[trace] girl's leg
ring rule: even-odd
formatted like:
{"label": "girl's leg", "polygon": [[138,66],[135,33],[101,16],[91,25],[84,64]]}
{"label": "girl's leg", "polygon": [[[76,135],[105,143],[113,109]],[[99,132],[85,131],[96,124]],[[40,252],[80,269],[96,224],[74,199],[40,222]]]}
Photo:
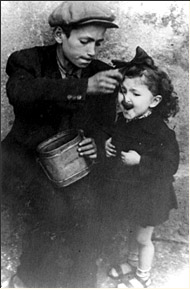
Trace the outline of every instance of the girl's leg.
{"label": "girl's leg", "polygon": [[155,227],[149,226],[148,226],[145,228],[139,226],[138,228],[137,226],[136,237],[136,241],[138,242],[139,248],[139,259],[138,268],[143,271],[150,270],[150,268],[151,268],[154,255],[154,246],[151,239],[154,228]]}
{"label": "girl's leg", "polygon": [[128,259],[127,263],[124,263],[112,268],[110,272],[109,271],[109,276],[116,278],[117,278],[122,275],[124,275],[129,273],[134,270],[133,269],[130,265],[137,267],[136,274],[139,277],[146,281],[150,276],[150,271],[154,254],[154,247],[152,242],[151,239],[154,228],[155,227],[148,227],[144,228],[133,224],[130,227],[129,246],[129,250]]}
{"label": "girl's leg", "polygon": [[[136,230],[135,239],[138,244],[139,254],[139,258],[138,265],[136,271],[136,272],[128,281],[128,287],[126,288],[146,288],[150,286],[151,285],[150,272],[154,255],[154,246],[151,240],[152,235],[154,228],[149,226],[145,228],[138,226],[137,225]],[[122,282],[121,284],[118,285],[119,288],[119,285],[123,286]]]}

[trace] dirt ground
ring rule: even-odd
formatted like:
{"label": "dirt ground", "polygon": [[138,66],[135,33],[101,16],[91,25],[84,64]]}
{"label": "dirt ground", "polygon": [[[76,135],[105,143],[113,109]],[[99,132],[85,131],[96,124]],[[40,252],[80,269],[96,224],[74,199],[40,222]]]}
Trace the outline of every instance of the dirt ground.
{"label": "dirt ground", "polygon": [[[188,192],[188,183],[189,179],[188,174],[188,167],[184,165],[179,168],[179,170],[175,177],[175,188],[179,205],[178,210],[171,211],[170,219],[164,224],[156,228],[153,236],[153,240],[155,247],[155,256],[152,271],[152,283],[151,288],[189,288],[189,233]],[[15,217],[15,221],[14,224],[10,223],[10,213],[8,209],[3,206],[1,216],[1,236],[2,240],[1,261],[1,288],[7,288],[10,277],[16,272],[16,269],[19,264],[19,259],[22,249],[22,235],[24,231],[22,220],[22,214]],[[98,265],[98,272],[97,279],[98,281],[97,288],[116,288],[118,284],[107,276],[108,269],[112,264],[124,262],[125,260],[127,252],[128,228],[127,222],[125,223],[119,223],[117,232],[113,236],[113,237],[104,249],[102,255],[97,261]]]}

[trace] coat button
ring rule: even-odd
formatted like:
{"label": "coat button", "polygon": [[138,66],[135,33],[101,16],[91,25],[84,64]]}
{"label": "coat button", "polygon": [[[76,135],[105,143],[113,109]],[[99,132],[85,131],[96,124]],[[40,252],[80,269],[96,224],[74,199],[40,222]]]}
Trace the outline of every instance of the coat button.
{"label": "coat button", "polygon": [[82,98],[81,94],[80,96],[79,94],[77,97],[77,100],[81,100]]}
{"label": "coat button", "polygon": [[69,100],[71,100],[73,98],[72,95],[68,95],[67,98]]}

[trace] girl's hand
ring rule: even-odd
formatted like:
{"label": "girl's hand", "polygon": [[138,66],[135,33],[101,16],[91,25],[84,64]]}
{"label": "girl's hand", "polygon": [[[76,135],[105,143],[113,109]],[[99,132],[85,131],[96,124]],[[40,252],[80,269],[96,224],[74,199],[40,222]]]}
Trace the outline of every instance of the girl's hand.
{"label": "girl's hand", "polygon": [[130,150],[127,152],[122,151],[121,154],[121,159],[123,164],[126,165],[130,166],[137,165],[140,163],[141,156],[135,151],[131,150]]}
{"label": "girl's hand", "polygon": [[116,153],[115,146],[111,143],[112,139],[113,138],[109,138],[105,143],[106,158],[107,157],[115,157],[116,155]]}

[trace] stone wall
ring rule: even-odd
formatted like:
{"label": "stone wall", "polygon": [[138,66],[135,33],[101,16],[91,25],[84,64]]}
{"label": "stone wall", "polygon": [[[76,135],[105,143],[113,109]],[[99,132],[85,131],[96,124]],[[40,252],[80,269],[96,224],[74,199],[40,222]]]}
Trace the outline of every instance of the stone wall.
{"label": "stone wall", "polygon": [[[155,60],[156,64],[161,65],[172,77],[175,88],[180,100],[180,111],[176,118],[172,120],[170,126],[175,128],[180,145],[181,159],[183,163],[188,161],[188,130],[189,116],[188,101],[189,97],[188,88],[188,73],[189,69],[188,62],[188,47],[189,33],[188,29],[189,13],[189,5],[188,1],[104,1],[110,4],[117,17],[117,22],[120,28],[109,30],[104,45],[100,49],[98,57],[109,63],[113,59],[122,59],[129,60],[134,56],[136,47],[140,46],[148,52]],[[7,79],[5,71],[6,62],[8,57],[13,51],[38,45],[46,45],[53,42],[52,33],[47,22],[47,18],[51,12],[61,1],[1,1],[2,29],[1,36],[2,42],[1,63],[2,75],[1,84],[2,106],[2,124],[1,129],[2,139],[6,136],[12,125],[14,117],[13,111],[7,100],[5,86]]]}

